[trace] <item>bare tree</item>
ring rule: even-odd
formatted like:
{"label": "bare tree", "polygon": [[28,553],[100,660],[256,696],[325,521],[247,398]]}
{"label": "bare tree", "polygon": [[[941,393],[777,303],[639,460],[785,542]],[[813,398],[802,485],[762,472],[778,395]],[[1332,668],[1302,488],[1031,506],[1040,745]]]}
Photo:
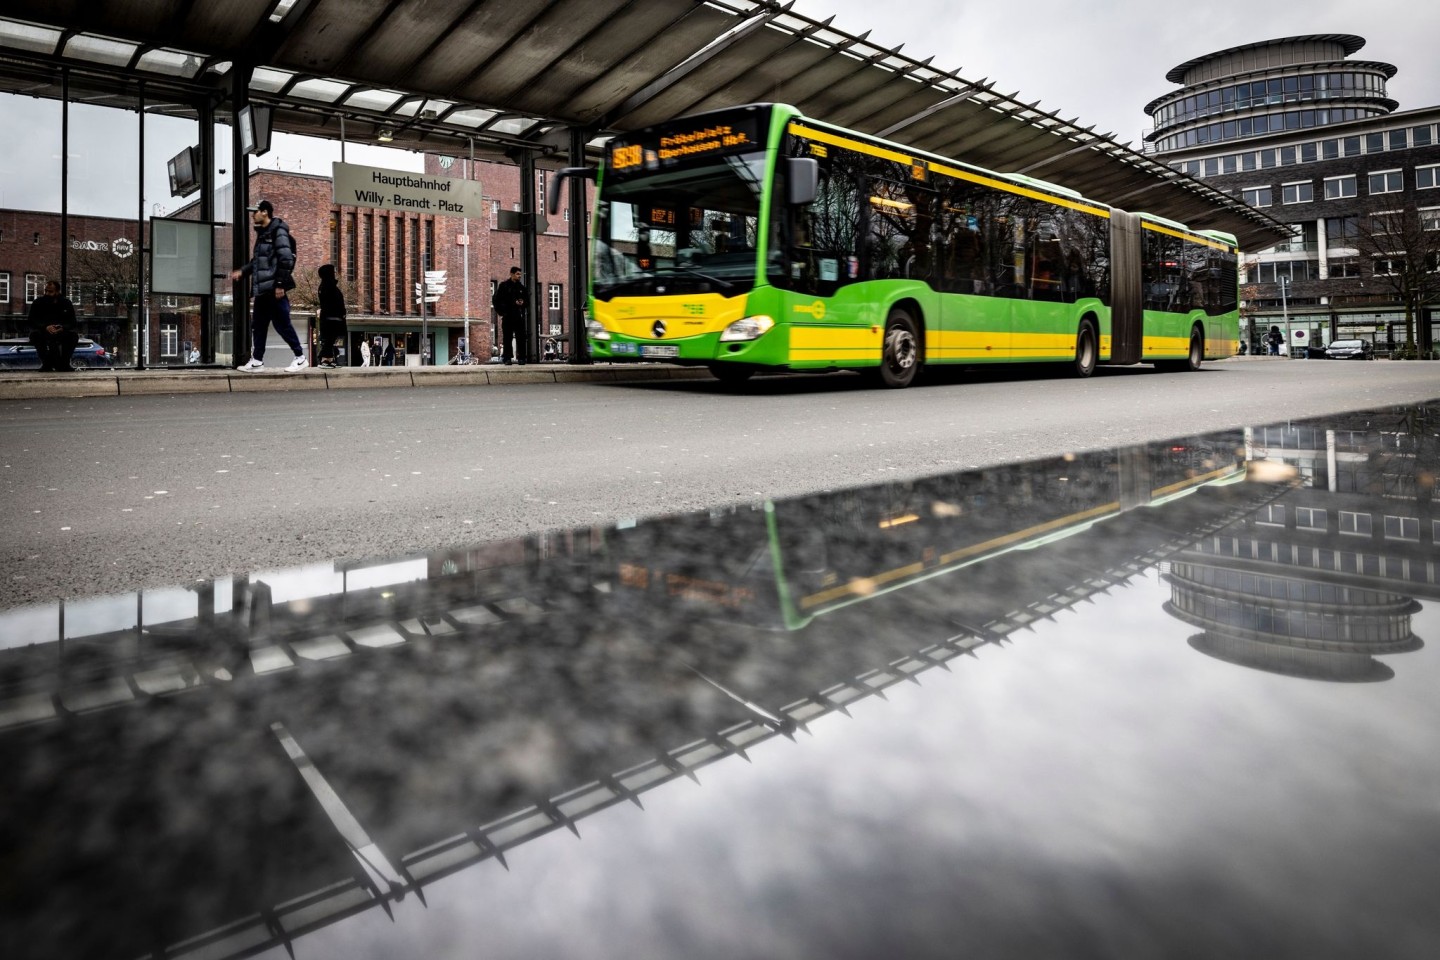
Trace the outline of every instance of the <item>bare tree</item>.
{"label": "bare tree", "polygon": [[1369,277],[1389,291],[1405,309],[1405,355],[1418,356],[1416,323],[1426,306],[1440,300],[1440,210],[1421,210],[1397,197],[1393,208],[1384,206],[1377,200],[1355,219],[1354,233],[1345,240],[1356,250],[1352,257],[1336,259],[1341,263],[1357,263],[1361,274]]}
{"label": "bare tree", "polygon": [[68,280],[90,286],[96,304],[114,304],[122,317],[133,317],[131,311],[139,300],[140,289],[135,256],[139,255],[122,256],[112,250],[76,249],[69,253]]}

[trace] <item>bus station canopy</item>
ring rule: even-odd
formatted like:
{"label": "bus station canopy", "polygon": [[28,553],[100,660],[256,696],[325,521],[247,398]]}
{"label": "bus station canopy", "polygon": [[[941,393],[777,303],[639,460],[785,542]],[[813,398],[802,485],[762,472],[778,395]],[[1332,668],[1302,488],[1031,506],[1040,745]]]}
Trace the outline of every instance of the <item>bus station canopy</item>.
{"label": "bus station canopy", "polygon": [[0,89],[58,97],[57,67],[63,65],[91,102],[133,95],[142,81],[148,91],[220,86],[236,64],[253,64],[250,98],[276,106],[276,129],[336,138],[343,115],[349,136],[438,152],[459,153],[466,143],[491,151],[534,145],[562,150],[568,128],[582,128],[592,140],[694,112],[760,101],[788,102],[809,116],[1004,173],[1019,173],[1057,183],[1097,201],[1235,235],[1246,248],[1267,247],[1293,236],[1289,228],[1258,210],[1071,118],[996,90],[996,81],[965,79],[957,72],[872,43],[866,37],[790,12],[790,4],[766,0],[136,0],[98,5],[91,0],[8,0],[0,26]]}

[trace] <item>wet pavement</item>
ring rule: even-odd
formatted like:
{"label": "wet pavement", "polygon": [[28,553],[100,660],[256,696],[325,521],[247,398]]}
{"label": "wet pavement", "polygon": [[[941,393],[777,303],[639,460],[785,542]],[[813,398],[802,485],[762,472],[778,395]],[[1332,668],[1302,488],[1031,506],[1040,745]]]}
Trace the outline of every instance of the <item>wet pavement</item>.
{"label": "wet pavement", "polygon": [[1427,957],[1440,939],[1440,707],[1438,703],[1440,402],[1268,426],[608,527],[578,529],[374,563],[324,564],[0,611],[0,956],[19,957],[877,957]]}

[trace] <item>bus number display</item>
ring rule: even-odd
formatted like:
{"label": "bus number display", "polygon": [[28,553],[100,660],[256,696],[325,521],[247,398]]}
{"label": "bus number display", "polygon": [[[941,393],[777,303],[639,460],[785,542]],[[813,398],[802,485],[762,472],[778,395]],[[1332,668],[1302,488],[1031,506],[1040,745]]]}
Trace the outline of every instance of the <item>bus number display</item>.
{"label": "bus number display", "polygon": [[643,145],[635,144],[614,147],[611,152],[611,167],[615,170],[625,170],[640,166],[643,160]]}

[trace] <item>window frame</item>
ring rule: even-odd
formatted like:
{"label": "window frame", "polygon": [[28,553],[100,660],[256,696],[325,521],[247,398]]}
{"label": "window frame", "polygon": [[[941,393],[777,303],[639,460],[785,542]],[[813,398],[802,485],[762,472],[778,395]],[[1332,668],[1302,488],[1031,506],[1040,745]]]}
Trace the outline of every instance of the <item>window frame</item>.
{"label": "window frame", "polygon": [[[1368,195],[1372,196],[1403,192],[1404,188],[1402,167],[1384,170],[1367,172],[1367,181]],[[1377,177],[1384,178],[1385,189],[1375,190],[1375,181]],[[1394,187],[1390,186],[1392,175],[1394,179]]]}
{"label": "window frame", "polygon": [[[1241,187],[1241,196],[1245,203],[1257,209],[1273,206],[1273,187],[1269,185],[1246,187]],[[1249,195],[1252,193],[1256,194],[1256,200],[1260,199],[1262,192],[1266,199],[1266,203],[1251,202]]]}
{"label": "window frame", "polygon": [[9,271],[0,271],[0,303],[8,303],[11,296],[11,275]]}
{"label": "window frame", "polygon": [[[1313,180],[1305,180],[1281,183],[1282,205],[1295,205],[1314,202]],[[1291,188],[1296,188],[1295,193],[1298,199],[1285,199]],[[1299,198],[1301,187],[1309,189],[1309,197]]]}
{"label": "window frame", "polygon": [[[1440,189],[1440,163],[1420,165],[1415,168],[1415,190]],[[1430,182],[1425,184],[1421,183],[1421,172],[1428,173]]]}
{"label": "window frame", "polygon": [[159,326],[160,357],[179,357],[179,323],[174,321],[162,321]]}
{"label": "window frame", "polygon": [[[1358,174],[1350,174],[1324,178],[1324,200],[1330,200],[1354,198],[1358,196]],[[1351,192],[1346,193],[1344,189],[1348,183]],[[1333,195],[1331,189],[1332,183],[1337,188]]]}
{"label": "window frame", "polygon": [[25,275],[25,304],[31,304],[42,295],[47,279],[46,275],[27,271]]}

